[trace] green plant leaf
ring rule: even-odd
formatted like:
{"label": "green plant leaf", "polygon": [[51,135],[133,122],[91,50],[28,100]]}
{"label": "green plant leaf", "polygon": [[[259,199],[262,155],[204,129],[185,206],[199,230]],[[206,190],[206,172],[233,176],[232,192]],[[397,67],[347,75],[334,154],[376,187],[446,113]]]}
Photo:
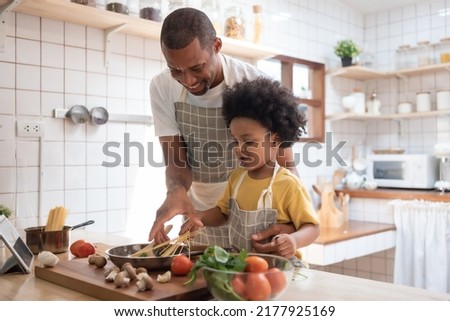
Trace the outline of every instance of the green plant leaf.
{"label": "green plant leaf", "polygon": [[337,42],[336,46],[334,47],[334,51],[336,55],[342,58],[345,57],[353,57],[357,56],[360,52],[360,50],[357,46],[353,41],[349,39],[344,39],[346,40],[341,40]]}

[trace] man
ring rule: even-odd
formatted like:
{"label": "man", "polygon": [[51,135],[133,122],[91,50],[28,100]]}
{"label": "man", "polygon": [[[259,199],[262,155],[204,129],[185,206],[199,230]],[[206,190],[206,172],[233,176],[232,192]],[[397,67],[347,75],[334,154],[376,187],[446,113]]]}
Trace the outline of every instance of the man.
{"label": "man", "polygon": [[[182,8],[173,12],[164,19],[161,32],[161,48],[169,68],[153,78],[150,87],[151,102],[156,133],[159,137],[165,159],[167,194],[165,201],[157,211],[155,221],[149,235],[149,240],[154,239],[158,244],[169,239],[163,229],[163,224],[179,213],[201,225],[195,215],[196,210],[204,210],[213,206],[223,192],[229,175],[237,165],[229,145],[231,140],[229,132],[223,119],[221,107],[224,88],[244,79],[252,79],[265,75],[253,66],[220,53],[222,42],[217,36],[212,23],[204,13],[192,8]],[[228,226],[211,228],[206,226],[196,237],[195,241],[200,243],[227,247]],[[286,229],[287,234],[293,230],[293,226],[276,224],[255,236],[255,250],[262,252],[271,252],[274,248],[269,244],[260,244],[256,242],[278,234]],[[295,171],[292,150],[290,148],[277,158],[279,164]]]}

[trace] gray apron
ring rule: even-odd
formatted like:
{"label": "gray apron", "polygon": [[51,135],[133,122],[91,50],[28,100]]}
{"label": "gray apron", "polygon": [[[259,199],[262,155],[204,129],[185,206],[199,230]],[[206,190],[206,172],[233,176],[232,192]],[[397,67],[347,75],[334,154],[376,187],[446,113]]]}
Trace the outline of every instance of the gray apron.
{"label": "gray apron", "polygon": [[[195,208],[201,210],[213,207],[224,191],[229,176],[236,167],[237,161],[233,154],[230,144],[231,136],[222,115],[222,107],[202,107],[186,103],[187,90],[183,88],[180,101],[175,103],[176,120],[179,125],[181,134],[187,146],[187,155],[193,178],[193,183],[188,194]],[[228,232],[229,228],[228,224],[220,227],[206,227],[199,230],[193,240],[191,244],[216,245],[226,248],[230,247]]]}
{"label": "gray apron", "polygon": [[244,171],[239,178],[232,196],[229,201],[229,223],[230,225],[229,236],[232,247],[239,250],[244,249],[250,252],[252,248],[251,239],[252,235],[260,231],[265,229],[276,222],[277,210],[272,208],[272,185],[279,168],[279,164],[276,164],[268,187],[262,191],[257,205],[257,209],[251,211],[241,210],[238,205],[236,200],[242,181],[248,173]]}

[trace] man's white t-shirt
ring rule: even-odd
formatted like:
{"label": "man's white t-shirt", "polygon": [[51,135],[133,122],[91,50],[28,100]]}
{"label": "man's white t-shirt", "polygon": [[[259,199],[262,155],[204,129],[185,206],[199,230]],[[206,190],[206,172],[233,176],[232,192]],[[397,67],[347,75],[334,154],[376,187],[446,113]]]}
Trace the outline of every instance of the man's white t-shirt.
{"label": "man's white t-shirt", "polygon": [[[180,101],[183,86],[171,77],[169,68],[153,78],[150,86],[151,104],[153,115],[156,136],[175,136],[180,134],[180,129],[176,119],[176,115],[174,103]],[[269,77],[254,66],[226,55],[220,54],[220,61],[223,67],[224,77],[224,81],[217,86],[208,90],[203,96],[197,96],[187,93],[185,102],[196,106],[216,108],[222,106],[222,96],[226,86],[231,86],[245,78],[250,80],[262,76]],[[217,199],[221,196],[226,185],[226,182],[216,183],[204,183],[193,181],[188,194],[194,206],[197,210],[205,210],[214,206]]]}
{"label": "man's white t-shirt", "polygon": [[[169,68],[153,78],[151,82],[150,89],[151,104],[153,115],[156,136],[174,136],[180,134],[180,130],[175,117],[175,108],[174,103],[180,100],[183,86],[172,78]],[[203,107],[218,107],[222,105],[222,96],[223,92],[227,86],[231,86],[245,78],[251,80],[259,76],[268,76],[252,65],[234,58],[219,53],[220,61],[223,67],[224,77],[224,81],[217,86],[208,90],[203,96],[197,96],[193,95],[188,92],[186,96],[186,103]]]}

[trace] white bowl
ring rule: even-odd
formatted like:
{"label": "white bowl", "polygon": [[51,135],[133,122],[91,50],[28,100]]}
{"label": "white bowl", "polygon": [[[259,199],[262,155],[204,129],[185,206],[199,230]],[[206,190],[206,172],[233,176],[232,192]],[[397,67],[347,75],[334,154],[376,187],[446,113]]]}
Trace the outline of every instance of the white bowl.
{"label": "white bowl", "polygon": [[369,180],[364,182],[363,187],[368,190],[375,190],[377,187],[377,182],[374,180]]}

